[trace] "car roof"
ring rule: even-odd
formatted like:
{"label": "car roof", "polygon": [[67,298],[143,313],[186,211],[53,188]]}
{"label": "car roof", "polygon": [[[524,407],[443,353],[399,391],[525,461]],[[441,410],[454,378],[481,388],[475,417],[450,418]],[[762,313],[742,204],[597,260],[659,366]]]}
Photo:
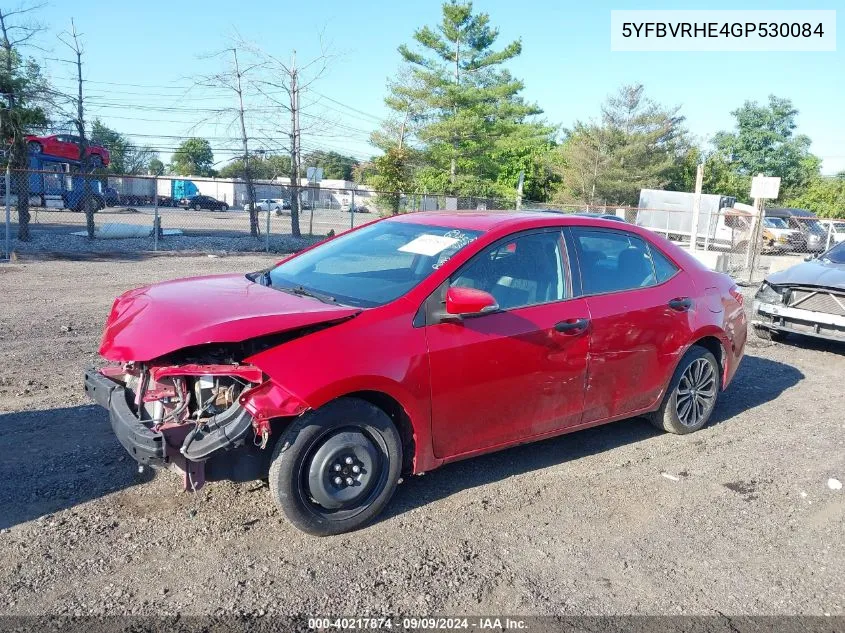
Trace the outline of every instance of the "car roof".
{"label": "car roof", "polygon": [[799,208],[765,208],[765,215],[773,217],[787,217],[792,216],[816,218],[815,214],[808,210]]}
{"label": "car roof", "polygon": [[469,210],[467,211],[427,211],[415,212],[389,217],[388,221],[405,222],[486,232],[495,229],[505,229],[517,230],[535,227],[563,225],[601,226],[618,229],[636,229],[633,225],[594,216],[579,215],[557,211]]}

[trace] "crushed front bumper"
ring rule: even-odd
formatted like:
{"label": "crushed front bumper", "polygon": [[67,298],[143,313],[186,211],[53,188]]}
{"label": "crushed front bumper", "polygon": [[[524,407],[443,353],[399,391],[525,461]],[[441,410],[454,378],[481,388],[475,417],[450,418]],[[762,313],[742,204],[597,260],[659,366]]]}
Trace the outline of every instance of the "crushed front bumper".
{"label": "crushed front bumper", "polygon": [[120,443],[139,464],[159,468],[167,466],[165,455],[165,443],[163,435],[154,431],[142,421],[137,418],[127,403],[125,388],[120,384],[108,378],[94,369],[90,369],[85,372],[84,382],[86,395],[109,411],[110,422],[113,430]]}
{"label": "crushed front bumper", "polygon": [[753,303],[753,316],[752,325],[786,333],[796,333],[831,340],[845,341],[845,316],[790,307],[780,304],[769,303],[756,300]]}

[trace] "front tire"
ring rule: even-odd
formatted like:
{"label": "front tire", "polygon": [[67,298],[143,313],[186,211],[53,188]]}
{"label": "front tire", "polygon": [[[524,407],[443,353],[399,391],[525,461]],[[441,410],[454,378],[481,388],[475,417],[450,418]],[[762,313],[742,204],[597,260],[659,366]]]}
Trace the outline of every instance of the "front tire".
{"label": "front tire", "polygon": [[220,209],[225,212],[229,210],[229,206],[225,203],[221,205]]}
{"label": "front tire", "polygon": [[27,149],[29,153],[35,154],[39,154],[43,153],[43,147],[40,142],[34,141],[29,141],[27,144]]}
{"label": "front tire", "polygon": [[339,534],[360,528],[379,514],[394,493],[401,472],[402,445],[399,433],[389,416],[376,406],[356,398],[341,398],[305,415],[293,422],[278,441],[273,453],[268,479],[272,497],[291,523],[304,532],[318,536]]}
{"label": "front tire", "polygon": [[699,430],[708,422],[717,402],[720,385],[720,367],[713,354],[702,347],[694,346],[684,356],[676,369],[660,408],[652,414],[651,421],[657,428],[676,434],[687,434]]}
{"label": "front tire", "polygon": [[763,340],[773,342],[782,342],[786,335],[784,332],[767,328],[766,327],[754,326],[754,332],[757,337]]}

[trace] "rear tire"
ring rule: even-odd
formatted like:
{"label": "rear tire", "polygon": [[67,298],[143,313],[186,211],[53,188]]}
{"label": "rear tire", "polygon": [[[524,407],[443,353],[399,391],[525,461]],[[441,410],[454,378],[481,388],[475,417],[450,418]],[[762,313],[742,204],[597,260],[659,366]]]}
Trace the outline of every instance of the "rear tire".
{"label": "rear tire", "polygon": [[91,169],[98,169],[103,167],[103,160],[101,156],[97,154],[92,154],[89,158]]}
{"label": "rear tire", "polygon": [[401,472],[402,458],[402,445],[399,433],[389,416],[382,410],[367,402],[356,398],[341,398],[295,420],[278,441],[274,450],[268,478],[272,498],[293,525],[306,533],[318,536],[339,534],[360,528],[379,514],[394,493]]}
{"label": "rear tire", "polygon": [[202,207],[201,206],[200,204],[195,204],[194,206],[194,210],[196,211],[200,211]]}
{"label": "rear tire", "polygon": [[684,356],[678,365],[659,409],[652,414],[650,420],[654,426],[664,431],[676,434],[687,434],[699,430],[708,422],[717,402],[721,381],[720,367],[713,354],[702,347],[694,346]]}

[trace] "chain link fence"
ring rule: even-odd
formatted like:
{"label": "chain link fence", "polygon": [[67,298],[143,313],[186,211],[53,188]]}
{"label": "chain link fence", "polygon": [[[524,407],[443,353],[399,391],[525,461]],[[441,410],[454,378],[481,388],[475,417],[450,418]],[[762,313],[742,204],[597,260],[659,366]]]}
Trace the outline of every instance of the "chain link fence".
{"label": "chain link fence", "polygon": [[[760,281],[768,273],[797,263],[808,255],[817,254],[845,238],[845,220],[820,220],[806,210],[766,208],[762,215],[753,207],[741,204],[699,212],[696,224],[693,208],[652,208],[553,204],[480,197],[462,197],[443,194],[382,192],[344,181],[324,181],[318,186],[293,186],[283,179],[253,182],[253,205],[244,180],[159,176],[100,176],[52,171],[14,171],[9,174],[8,196],[4,179],[0,179],[0,194],[8,212],[7,237],[2,250],[7,259],[12,251],[121,253],[153,251],[242,252],[292,252],[329,236],[366,224],[384,215],[429,210],[527,209],[602,215],[645,227],[691,250],[709,266],[750,284]],[[18,194],[28,191],[27,204],[18,205]],[[23,224],[28,227],[28,240],[18,240]]]}
{"label": "chain link fence", "polygon": [[[5,255],[14,250],[63,252],[196,251],[245,251],[292,252],[316,241],[372,221],[384,215],[436,209],[466,210],[471,209],[513,208],[513,203],[490,198],[457,197],[439,194],[382,192],[341,180],[316,186],[305,185],[293,186],[283,181],[255,181],[251,203],[244,180],[185,177],[101,176],[42,171],[12,171],[8,196],[3,182],[0,193],[10,212],[7,228],[11,238],[3,249]],[[29,190],[26,204],[18,205],[18,193]]]}

